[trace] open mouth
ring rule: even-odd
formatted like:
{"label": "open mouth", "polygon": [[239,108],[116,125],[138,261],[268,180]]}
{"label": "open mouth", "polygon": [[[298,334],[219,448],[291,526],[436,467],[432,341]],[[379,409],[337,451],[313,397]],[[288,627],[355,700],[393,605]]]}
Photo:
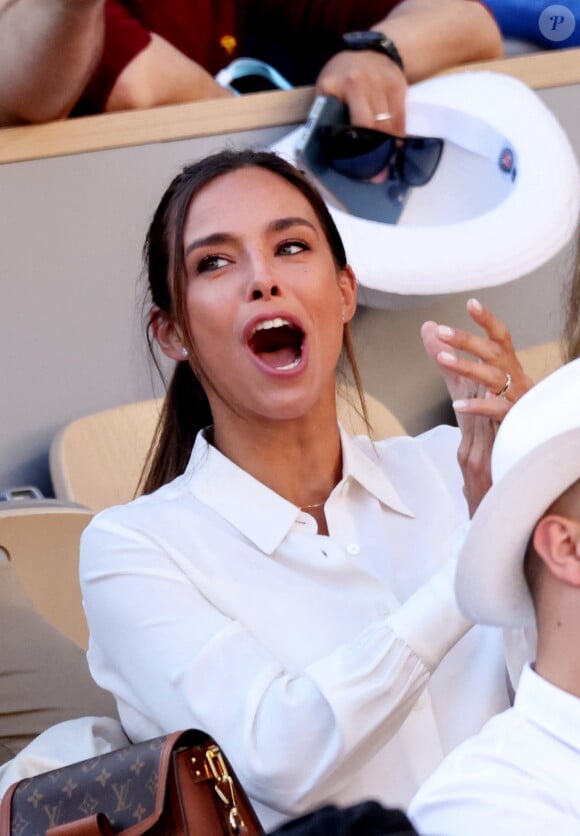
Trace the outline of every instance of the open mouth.
{"label": "open mouth", "polygon": [[300,363],[304,339],[304,333],[299,327],[280,317],[276,317],[272,319],[260,321],[255,327],[248,341],[249,348],[262,362],[270,367],[279,371],[285,371],[295,368]]}

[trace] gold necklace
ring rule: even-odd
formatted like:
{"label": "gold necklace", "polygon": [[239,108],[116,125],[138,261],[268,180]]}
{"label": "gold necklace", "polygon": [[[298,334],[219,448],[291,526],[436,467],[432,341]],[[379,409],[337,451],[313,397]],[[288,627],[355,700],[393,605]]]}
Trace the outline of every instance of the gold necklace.
{"label": "gold necklace", "polygon": [[318,503],[301,506],[300,507],[301,510],[316,509],[323,507],[325,504],[326,500],[323,501]]}

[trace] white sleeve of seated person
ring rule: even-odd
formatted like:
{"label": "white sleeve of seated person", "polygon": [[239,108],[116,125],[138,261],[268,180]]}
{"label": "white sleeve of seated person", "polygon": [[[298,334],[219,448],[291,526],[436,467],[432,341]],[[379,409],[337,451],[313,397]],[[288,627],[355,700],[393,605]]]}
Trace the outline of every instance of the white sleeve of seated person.
{"label": "white sleeve of seated person", "polygon": [[[368,758],[385,745],[401,725],[443,656],[470,627],[456,607],[452,584],[454,566],[451,559],[392,616],[377,621],[300,672],[291,672],[252,634],[208,602],[156,542],[105,517],[97,518],[83,536],[81,570],[84,602],[94,644],[89,649],[89,662],[95,679],[117,697],[121,718],[130,738],[137,740],[185,727],[202,727],[222,743],[248,794],[292,816],[318,800],[326,778],[340,781],[340,773],[351,774],[357,757]],[[127,727],[122,706],[130,707],[131,727]]]}

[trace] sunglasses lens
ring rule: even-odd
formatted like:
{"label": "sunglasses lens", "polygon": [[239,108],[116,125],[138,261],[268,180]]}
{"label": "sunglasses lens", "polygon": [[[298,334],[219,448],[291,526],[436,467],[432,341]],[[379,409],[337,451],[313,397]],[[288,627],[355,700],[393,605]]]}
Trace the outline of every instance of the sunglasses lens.
{"label": "sunglasses lens", "polygon": [[426,184],[434,174],[440,159],[443,147],[443,141],[436,138],[406,137],[405,146],[401,158],[401,177],[409,186],[421,186]]}
{"label": "sunglasses lens", "polygon": [[328,164],[337,172],[353,179],[370,179],[384,169],[388,162],[394,146],[394,139],[380,132],[369,129],[352,126],[346,126],[321,131],[321,142]]}

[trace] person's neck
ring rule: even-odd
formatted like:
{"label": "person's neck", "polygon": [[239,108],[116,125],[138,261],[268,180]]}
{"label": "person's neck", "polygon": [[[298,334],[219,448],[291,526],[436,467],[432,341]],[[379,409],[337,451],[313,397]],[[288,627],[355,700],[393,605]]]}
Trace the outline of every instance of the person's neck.
{"label": "person's neck", "polygon": [[538,643],[536,661],[534,666],[537,673],[553,685],[575,696],[580,698],[580,644],[578,640],[580,621],[578,600],[573,601],[553,602],[551,607],[546,606],[543,613],[538,613]]}
{"label": "person's neck", "polygon": [[341,477],[342,461],[340,438],[335,408],[314,409],[306,416],[294,420],[248,421],[236,420],[236,416],[221,417],[214,425],[213,444],[226,456],[261,482],[291,502],[306,510],[310,510],[324,502]]}

